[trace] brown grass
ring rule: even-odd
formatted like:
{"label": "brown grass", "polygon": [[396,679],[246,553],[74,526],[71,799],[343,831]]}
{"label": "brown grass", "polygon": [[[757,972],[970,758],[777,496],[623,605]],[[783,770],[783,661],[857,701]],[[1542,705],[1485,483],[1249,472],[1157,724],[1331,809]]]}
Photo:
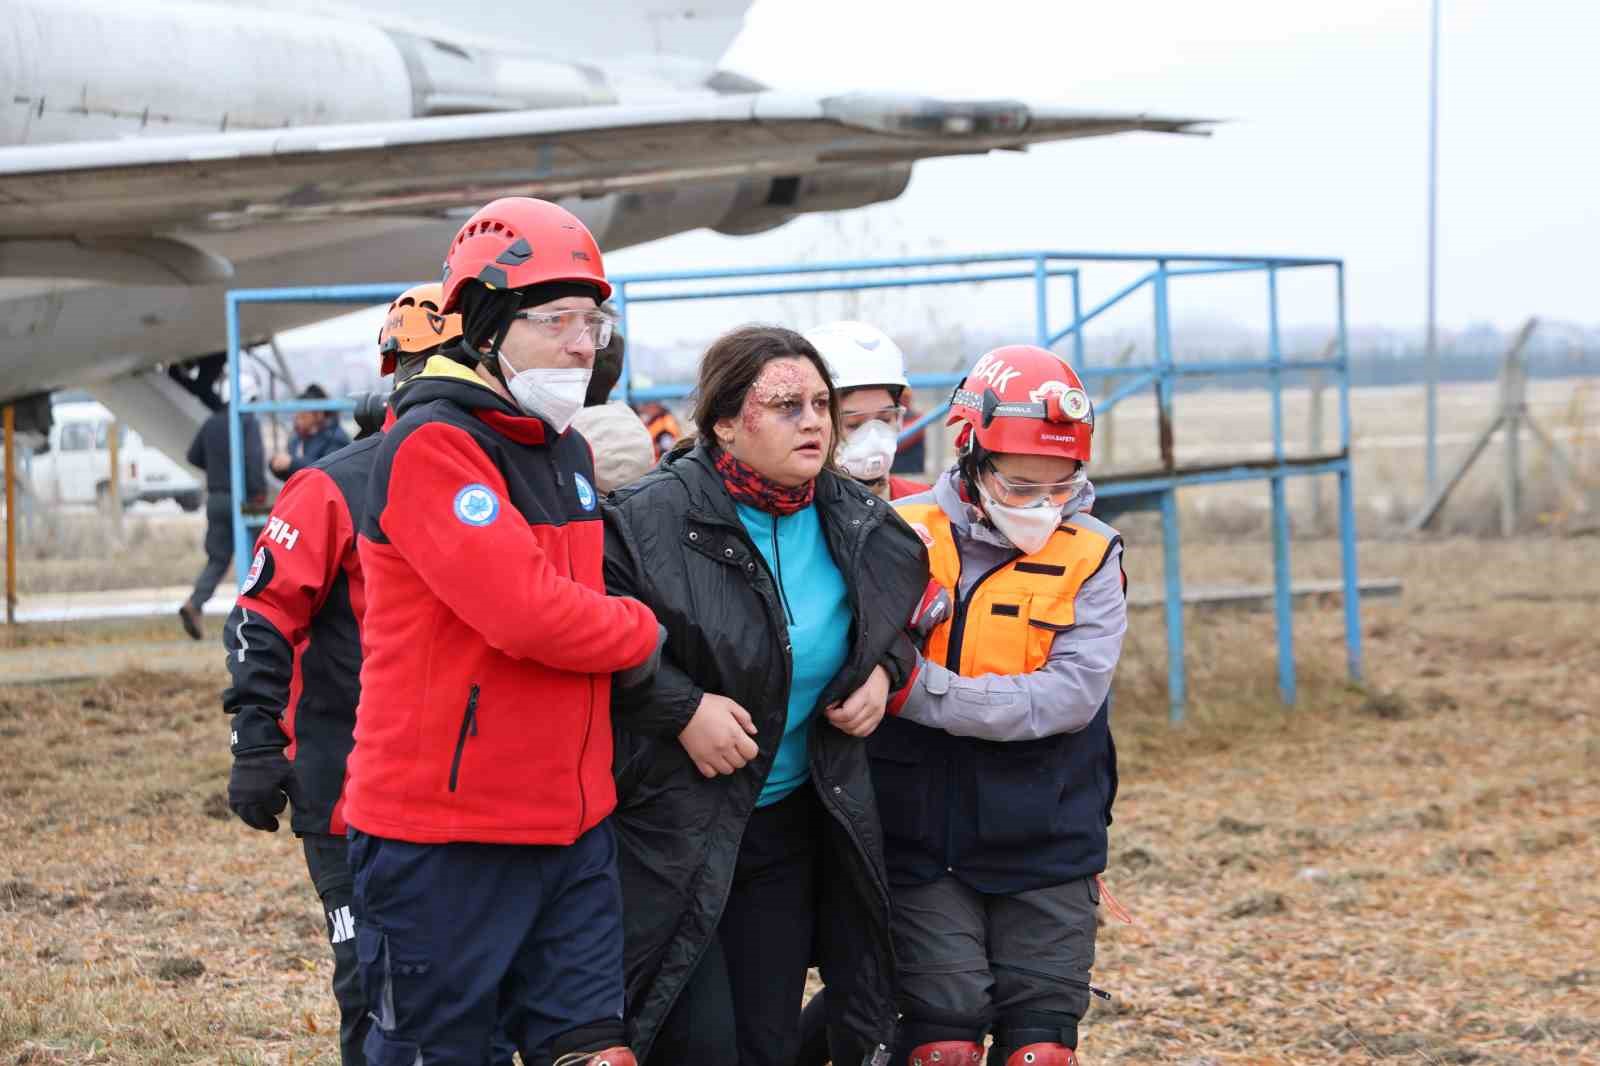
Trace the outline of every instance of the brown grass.
{"label": "brown grass", "polygon": [[[1276,704],[1271,615],[1190,615],[1190,720],[1168,727],[1161,612],[1136,613],[1118,683],[1116,716],[1123,777],[1108,882],[1138,923],[1103,927],[1096,980],[1116,996],[1086,1019],[1082,1049],[1086,1063],[1564,1063],[1600,1061],[1600,1006],[1593,955],[1600,900],[1592,866],[1600,820],[1600,735],[1595,722],[1600,591],[1592,541],[1544,539],[1507,544],[1459,541],[1363,545],[1364,569],[1407,579],[1404,599],[1371,603],[1364,615],[1369,683],[1345,683],[1340,612],[1309,608],[1297,618],[1301,701],[1288,713]],[[223,677],[134,673],[95,683],[0,689],[0,1063],[336,1063],[335,1022],[322,920],[293,837],[254,833],[231,819],[221,801],[229,759],[218,695]],[[1266,580],[1260,545],[1200,545],[1184,557],[1192,580]],[[1331,576],[1336,554],[1316,544],[1296,548],[1303,573]],[[1135,544],[1128,561],[1137,581],[1158,574],[1156,551]]]}
{"label": "brown grass", "polygon": [[41,508],[19,538],[17,582],[19,595],[143,588],[190,584],[205,563],[203,544],[205,525],[203,516],[187,515],[125,516],[120,530],[109,518],[85,509]]}

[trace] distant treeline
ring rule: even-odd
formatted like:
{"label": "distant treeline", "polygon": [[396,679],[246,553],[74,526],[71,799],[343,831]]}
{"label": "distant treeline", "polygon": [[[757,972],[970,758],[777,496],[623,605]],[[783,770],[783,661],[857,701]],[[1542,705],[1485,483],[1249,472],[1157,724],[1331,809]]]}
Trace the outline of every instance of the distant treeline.
{"label": "distant treeline", "polygon": [[[1404,355],[1352,354],[1350,376],[1352,387],[1380,387],[1419,384],[1425,380],[1424,354],[1418,352]],[[1525,356],[1529,379],[1556,379],[1580,377],[1600,377],[1600,349],[1576,352],[1532,351]],[[1494,381],[1500,372],[1503,352],[1460,352],[1442,351],[1439,356],[1439,379],[1442,384]],[[1211,377],[1181,379],[1179,391],[1222,388],[1251,390],[1268,387],[1267,375],[1262,372]],[[1286,374],[1286,387],[1304,387],[1308,374],[1301,372]],[[1241,361],[1260,360],[1261,352],[1236,356]]]}

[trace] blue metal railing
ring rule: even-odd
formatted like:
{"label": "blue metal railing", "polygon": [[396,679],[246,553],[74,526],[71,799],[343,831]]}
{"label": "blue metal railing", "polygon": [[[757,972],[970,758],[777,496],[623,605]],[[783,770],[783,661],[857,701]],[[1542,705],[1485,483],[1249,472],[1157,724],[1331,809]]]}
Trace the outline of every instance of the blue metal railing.
{"label": "blue metal railing", "polygon": [[[1286,705],[1296,699],[1287,479],[1335,475],[1339,486],[1339,525],[1348,674],[1361,678],[1362,658],[1350,440],[1350,390],[1343,262],[1339,259],[1272,256],[1033,251],[794,264],[770,267],[634,273],[611,277],[623,331],[630,336],[629,307],[639,304],[999,282],[1032,282],[1034,342],[1053,349],[1071,339],[1071,363],[1087,382],[1116,377],[1123,382],[1095,402],[1096,413],[1102,416],[1126,399],[1153,386],[1162,467],[1153,473],[1096,484],[1099,499],[1155,503],[1162,526],[1170,716],[1182,720],[1186,698],[1178,489],[1202,485],[1267,480],[1271,501],[1278,684]],[[1184,470],[1177,465],[1173,432],[1176,383],[1184,377],[1265,374],[1271,398],[1272,460]],[[1171,284],[1175,278],[1260,273],[1266,277],[1267,358],[1181,361],[1175,355],[1171,322]],[[240,306],[263,302],[376,303],[390,300],[410,283],[230,291],[227,295],[230,419],[235,555],[242,573],[249,546],[242,510],[242,438],[240,414],[350,409],[349,401],[239,402]],[[1282,270],[1329,269],[1335,273],[1337,333],[1333,359],[1285,361],[1279,329],[1278,282]],[[1298,461],[1286,458],[1282,388],[1286,371],[1326,370],[1339,375],[1339,445],[1336,454]],[[1095,367],[1088,364],[1084,327],[1149,286],[1153,297],[1154,360],[1147,364]],[[1090,264],[1148,265],[1148,270],[1084,312],[1081,273]],[[689,385],[635,387],[633,361],[625,358],[621,388],[627,402],[682,398],[690,393]],[[1051,282],[1065,278],[1070,290],[1070,325],[1051,329]],[[910,376],[913,388],[951,388],[962,374],[929,374]],[[905,428],[903,438],[919,433],[946,415],[947,402]],[[726,282],[753,279],[799,279],[729,287]],[[844,275],[837,279],[804,280],[827,274]]]}

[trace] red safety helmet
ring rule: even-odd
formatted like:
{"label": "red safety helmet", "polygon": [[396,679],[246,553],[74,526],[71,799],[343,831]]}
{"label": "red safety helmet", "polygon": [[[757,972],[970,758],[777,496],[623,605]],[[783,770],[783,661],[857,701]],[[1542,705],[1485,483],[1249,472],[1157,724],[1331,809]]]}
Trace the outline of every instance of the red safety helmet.
{"label": "red safety helmet", "polygon": [[1029,345],[1013,345],[994,349],[981,357],[953,393],[948,425],[960,425],[954,441],[960,454],[967,454],[975,447],[987,452],[1042,455],[1070,458],[1086,464],[1091,458],[1093,408],[1078,376],[1062,359],[1046,349]]}
{"label": "red safety helmet", "polygon": [[555,203],[526,197],[507,197],[490,202],[472,215],[454,237],[444,262],[442,313],[460,312],[460,295],[467,282],[477,281],[492,289],[519,289],[550,282],[571,282],[593,285],[598,291],[598,303],[610,298],[612,290],[605,278],[600,250],[590,232],[577,217]]}
{"label": "red safety helmet", "polygon": [[381,358],[381,374],[386,376],[395,372],[399,360],[416,358],[428,354],[462,335],[461,319],[458,314],[445,315],[439,312],[443,301],[442,286],[438,283],[425,283],[406,290],[390,304],[386,318],[378,334],[378,346]]}

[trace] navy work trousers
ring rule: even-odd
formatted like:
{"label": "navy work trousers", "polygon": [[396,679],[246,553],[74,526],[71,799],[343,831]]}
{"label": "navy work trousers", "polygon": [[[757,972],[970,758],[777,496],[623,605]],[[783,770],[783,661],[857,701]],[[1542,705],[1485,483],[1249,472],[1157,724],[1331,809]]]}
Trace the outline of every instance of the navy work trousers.
{"label": "navy work trousers", "polygon": [[498,1021],[525,1061],[538,1062],[553,1039],[579,1026],[621,1018],[623,1006],[621,900],[614,834],[605,822],[569,846],[502,845],[469,843],[415,844],[351,832],[349,859],[354,874],[357,948],[365,996],[373,1022],[364,1046],[369,1066],[480,1066],[489,1059]]}

